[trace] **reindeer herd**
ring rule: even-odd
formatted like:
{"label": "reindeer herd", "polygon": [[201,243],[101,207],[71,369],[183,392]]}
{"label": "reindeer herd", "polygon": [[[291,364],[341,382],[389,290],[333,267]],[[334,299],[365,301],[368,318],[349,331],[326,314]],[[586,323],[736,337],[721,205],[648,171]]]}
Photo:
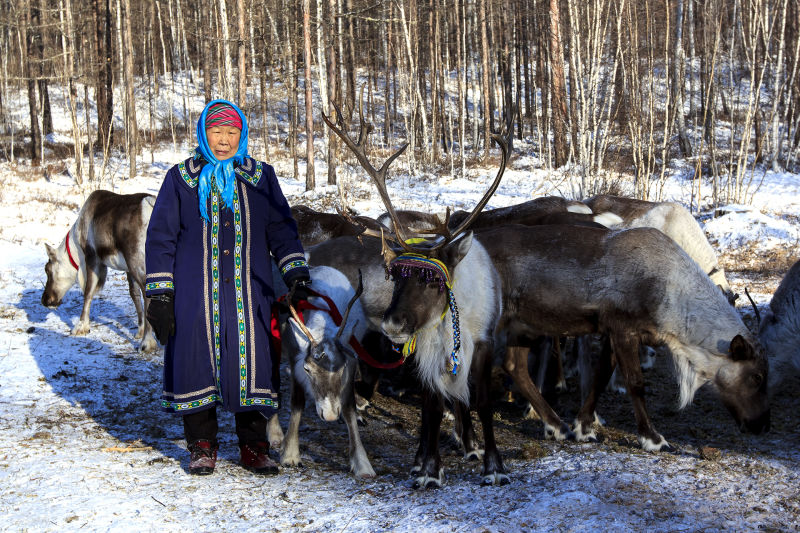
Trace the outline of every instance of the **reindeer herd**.
{"label": "reindeer herd", "polygon": [[[786,274],[756,332],[750,332],[733,305],[736,299],[700,226],[682,206],[603,195],[581,202],[546,196],[503,209],[483,210],[500,182],[510,155],[508,137],[494,136],[502,151],[501,165],[491,186],[472,211],[437,214],[394,210],[386,185],[389,167],[407,146],[401,147],[376,169],[364,150],[371,127],[362,119],[357,141],[350,137],[340,116],[336,122],[322,118],[356,157],[373,182],[387,211],[378,219],[320,212],[301,205],[292,209],[312,272],[315,293],[306,309],[288,308],[292,316],[282,324],[282,353],[292,372],[291,413],[285,439],[275,418],[270,425],[270,442],[282,441],[281,464],[291,467],[300,463],[298,427],[307,396],[323,421],[344,420],[350,437],[350,469],[359,479],[376,476],[358,433],[355,386],[359,365],[390,360],[414,366],[422,394],[420,439],[411,470],[415,488],[440,487],[444,481],[438,441],[445,407],[453,409],[455,434],[468,458],[483,458],[482,483],[496,486],[510,481],[494,436],[490,380],[495,365],[502,367],[542,422],[548,439],[595,441],[596,406],[616,368],[632,401],[640,446],[647,451],[664,451],[672,448],[650,419],[645,402],[640,353],[646,346],[666,346],[676,370],[681,408],[689,404],[698,388],[710,382],[740,430],[758,434],[770,429],[769,393],[792,368],[800,369],[800,261]],[[106,265],[130,272],[131,297],[143,258],[126,251],[131,245],[102,241],[97,237],[112,234],[113,216],[80,217],[58,248],[48,247],[47,284],[41,303],[54,307],[77,278],[85,289],[85,316],[98,284],[86,283],[90,266],[104,278]],[[541,394],[542,382],[531,379],[529,357],[554,362],[547,355],[534,353],[566,337],[573,337],[581,364],[582,406],[571,425],[562,420]],[[128,217],[146,228],[146,216],[132,214],[132,204],[148,206],[139,195],[125,206]],[[484,432],[481,446],[469,412],[474,406]],[[600,354],[589,354],[590,339],[599,339]],[[151,341],[145,324],[139,321],[145,344]],[[79,250],[80,262],[72,261],[70,246]]]}

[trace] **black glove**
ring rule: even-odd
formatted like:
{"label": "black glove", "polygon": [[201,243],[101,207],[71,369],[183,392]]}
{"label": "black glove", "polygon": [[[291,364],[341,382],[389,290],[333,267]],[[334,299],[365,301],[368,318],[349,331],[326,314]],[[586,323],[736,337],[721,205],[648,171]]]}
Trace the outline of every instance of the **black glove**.
{"label": "black glove", "polygon": [[291,304],[293,307],[297,307],[299,301],[308,300],[310,293],[311,280],[307,277],[303,276],[295,279],[289,292],[291,296]]}
{"label": "black glove", "polygon": [[151,325],[159,342],[164,346],[167,342],[168,338],[175,334],[175,323],[173,295],[170,292],[150,297],[150,302],[147,310],[146,317],[148,321]]}

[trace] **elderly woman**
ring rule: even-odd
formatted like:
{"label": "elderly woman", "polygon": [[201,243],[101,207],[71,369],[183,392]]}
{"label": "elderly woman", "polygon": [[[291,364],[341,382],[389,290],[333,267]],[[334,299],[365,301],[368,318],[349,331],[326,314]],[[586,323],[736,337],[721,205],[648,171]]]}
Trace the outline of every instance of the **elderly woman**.
{"label": "elderly woman", "polygon": [[310,278],[296,225],[272,167],[248,156],[248,128],[246,118],[236,105],[223,100],[214,100],[205,107],[197,123],[198,146],[192,157],[170,168],[160,189],[148,227],[146,244],[147,296],[151,298],[147,316],[165,349],[163,409],[182,415],[186,441],[191,455],[188,471],[192,474],[212,474],[216,463],[217,441],[217,404],[234,413],[240,452],[240,465],[259,474],[277,473],[279,467],[268,457],[267,420],[278,408],[279,377],[278,364],[280,353],[271,353],[270,312],[273,299],[271,257],[275,260],[287,287],[295,287],[295,300],[305,297]]}

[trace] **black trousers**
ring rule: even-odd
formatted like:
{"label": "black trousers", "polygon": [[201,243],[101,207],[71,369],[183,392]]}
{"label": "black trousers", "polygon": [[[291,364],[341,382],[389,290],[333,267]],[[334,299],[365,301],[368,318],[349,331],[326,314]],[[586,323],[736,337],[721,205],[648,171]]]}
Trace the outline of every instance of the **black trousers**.
{"label": "black trousers", "polygon": [[[182,416],[186,441],[190,444],[200,440],[208,440],[216,447],[217,439],[218,425],[216,407],[211,408]],[[235,421],[236,431],[240,445],[253,442],[267,442],[267,418],[259,411],[235,412]]]}

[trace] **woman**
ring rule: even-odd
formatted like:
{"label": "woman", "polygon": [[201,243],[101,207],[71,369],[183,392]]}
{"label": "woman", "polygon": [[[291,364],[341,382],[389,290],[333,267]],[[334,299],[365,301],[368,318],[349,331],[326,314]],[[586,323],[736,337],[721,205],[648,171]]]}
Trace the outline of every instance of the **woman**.
{"label": "woman", "polygon": [[267,420],[277,410],[279,389],[278,354],[270,352],[270,311],[273,298],[271,253],[288,287],[295,287],[295,300],[305,297],[310,278],[296,225],[272,167],[247,156],[248,130],[246,118],[237,106],[224,100],[214,100],[205,107],[197,123],[198,146],[193,156],[170,169],[160,189],[148,227],[146,246],[148,317],[160,342],[165,345],[163,408],[182,415],[186,440],[191,456],[188,469],[191,474],[212,474],[216,463],[217,405],[234,412],[242,466],[261,475],[278,472],[278,466],[268,457]]}

